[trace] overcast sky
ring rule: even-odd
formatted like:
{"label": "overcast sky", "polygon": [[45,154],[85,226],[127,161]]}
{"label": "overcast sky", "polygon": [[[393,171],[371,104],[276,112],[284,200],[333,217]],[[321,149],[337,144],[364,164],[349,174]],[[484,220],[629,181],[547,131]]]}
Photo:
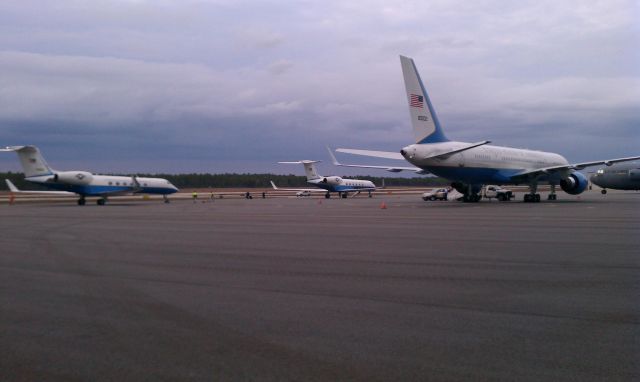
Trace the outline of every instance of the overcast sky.
{"label": "overcast sky", "polygon": [[[458,1],[406,0],[394,6],[388,1],[263,1],[221,0],[53,1],[7,0],[0,2],[0,145],[33,144],[39,146],[50,164],[56,168],[111,172],[268,172],[304,174],[302,169],[273,164],[278,160],[322,159],[321,174],[348,173],[329,164],[324,145],[396,151],[413,141],[398,54],[413,57],[448,137],[463,141],[491,140],[495,144],[559,152],[572,161],[595,160],[640,154],[640,12],[637,1]],[[19,170],[16,156],[6,153],[0,157],[0,171]],[[341,161],[362,163],[362,159],[342,154]]]}

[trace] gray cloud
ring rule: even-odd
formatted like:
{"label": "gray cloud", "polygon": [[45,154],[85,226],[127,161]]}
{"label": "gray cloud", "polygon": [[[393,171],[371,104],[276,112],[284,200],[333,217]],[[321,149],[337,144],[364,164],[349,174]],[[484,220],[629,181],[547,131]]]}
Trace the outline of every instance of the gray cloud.
{"label": "gray cloud", "polygon": [[[249,171],[260,168],[291,173],[296,169],[271,167],[276,160],[325,158],[324,144],[396,151],[412,140],[397,54],[413,56],[450,138],[472,141],[490,138],[494,143],[562,152],[572,161],[637,154],[639,141],[636,127],[640,121],[640,34],[634,20],[633,1],[564,2],[538,1],[507,3],[500,1],[407,1],[397,5],[382,1],[336,1],[284,4],[272,1],[139,1],[51,2],[5,2],[0,5],[0,144],[36,143],[65,164],[108,170],[160,168],[169,171]],[[0,155],[1,168],[16,168],[15,158]]]}

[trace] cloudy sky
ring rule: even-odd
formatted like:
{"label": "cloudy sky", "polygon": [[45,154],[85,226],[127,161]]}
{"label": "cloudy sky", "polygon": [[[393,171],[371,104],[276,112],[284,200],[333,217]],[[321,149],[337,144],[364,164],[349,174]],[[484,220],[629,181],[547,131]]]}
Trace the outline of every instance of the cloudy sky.
{"label": "cloudy sky", "polygon": [[[302,169],[273,164],[278,160],[323,159],[323,173],[347,173],[328,164],[324,145],[394,151],[413,141],[398,55],[413,56],[448,137],[464,141],[490,140],[495,144],[560,152],[573,162],[640,154],[640,9],[636,1],[495,1],[407,0],[393,6],[390,1],[355,1],[131,0],[55,1],[7,0],[0,2],[0,145],[35,144],[41,148],[50,164],[60,169],[85,169],[98,172],[268,172],[302,173]],[[0,171],[19,170],[14,154],[0,155]],[[341,155],[343,162],[362,162],[361,158]]]}

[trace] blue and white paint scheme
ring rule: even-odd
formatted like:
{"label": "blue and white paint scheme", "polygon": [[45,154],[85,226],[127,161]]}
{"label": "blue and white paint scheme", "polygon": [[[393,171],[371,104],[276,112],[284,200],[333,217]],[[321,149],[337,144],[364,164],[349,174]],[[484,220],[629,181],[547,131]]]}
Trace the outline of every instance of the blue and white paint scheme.
{"label": "blue and white paint scheme", "polygon": [[25,180],[35,183],[57,191],[19,191],[19,192],[42,193],[49,192],[53,194],[67,193],[79,195],[78,205],[85,205],[87,196],[98,196],[97,205],[105,205],[108,196],[132,194],[159,194],[164,196],[164,201],[168,202],[167,195],[175,193],[179,190],[167,180],[160,178],[154,178],[101,175],[93,174],[86,171],[58,171],[51,168],[44,159],[37,147],[33,146],[11,146],[0,150],[6,152],[16,152],[23,168],[25,175]]}
{"label": "blue and white paint scheme", "polygon": [[[345,153],[390,159],[404,159],[426,172],[451,180],[454,188],[465,195],[463,201],[474,202],[480,200],[479,192],[483,184],[497,184],[528,185],[530,190],[524,197],[524,202],[540,202],[540,196],[537,192],[538,183],[544,183],[552,185],[549,200],[556,200],[555,188],[558,184],[566,193],[574,195],[581,194],[587,187],[588,179],[578,171],[586,167],[604,164],[609,166],[615,163],[636,160],[640,156],[571,164],[561,155],[554,153],[488,145],[489,141],[470,143],[450,140],[445,134],[426,91],[413,60],[407,57],[400,56],[411,120],[415,139],[415,143],[402,148],[399,153],[391,152],[340,148],[335,151]],[[381,166],[369,166],[376,169]]]}
{"label": "blue and white paint scheme", "polygon": [[323,176],[319,175],[314,164],[321,161],[305,160],[300,161],[277,162],[283,164],[303,164],[307,178],[307,183],[316,186],[317,188],[294,189],[290,188],[285,189],[279,188],[271,181],[273,189],[280,191],[296,191],[325,192],[325,198],[330,198],[331,192],[336,192],[342,198],[346,198],[348,193],[352,192],[356,194],[366,190],[371,198],[371,192],[376,190],[376,186],[371,181],[354,179],[344,179],[338,176]]}

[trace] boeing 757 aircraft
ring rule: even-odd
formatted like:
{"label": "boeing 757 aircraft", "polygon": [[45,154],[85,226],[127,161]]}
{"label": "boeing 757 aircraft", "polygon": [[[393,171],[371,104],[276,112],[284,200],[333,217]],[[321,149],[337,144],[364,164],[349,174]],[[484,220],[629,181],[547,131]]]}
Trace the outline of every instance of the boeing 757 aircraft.
{"label": "boeing 757 aircraft", "polygon": [[415,138],[415,143],[402,148],[399,153],[392,152],[337,148],[337,152],[391,159],[404,159],[425,171],[452,181],[452,186],[464,195],[463,200],[467,202],[476,202],[480,200],[479,192],[484,184],[524,184],[529,186],[529,192],[524,197],[524,202],[540,202],[540,196],[537,191],[538,183],[548,183],[552,187],[548,199],[556,200],[556,185],[569,194],[576,195],[581,193],[587,188],[588,179],[578,171],[586,167],[604,164],[609,166],[615,163],[636,160],[640,156],[571,164],[561,155],[554,153],[488,145],[489,141],[484,141],[472,143],[452,141],[445,135],[413,60],[407,57],[400,56],[410,114]]}
{"label": "boeing 757 aircraft", "polygon": [[[40,153],[39,149],[34,146],[11,146],[0,150],[4,152],[16,152],[23,168],[26,180],[56,190],[48,192],[58,194],[62,191],[79,195],[78,205],[85,205],[87,196],[98,196],[97,205],[105,205],[108,196],[122,195],[134,193],[157,194],[163,195],[165,202],[168,202],[167,195],[177,192],[179,190],[167,180],[160,178],[144,178],[133,176],[129,177],[121,176],[99,175],[84,171],[57,171],[50,168]],[[46,193],[49,191],[39,191],[36,193]]]}
{"label": "boeing 757 aircraft", "polygon": [[330,192],[337,192],[340,198],[346,198],[349,192],[354,192],[357,194],[363,191],[368,191],[371,198],[371,192],[376,190],[376,186],[371,181],[354,179],[346,179],[336,176],[320,176],[315,168],[315,164],[321,161],[301,160],[303,161],[283,162],[277,162],[283,164],[303,164],[307,178],[307,182],[319,188],[311,189],[312,188],[299,189],[294,189],[290,188],[284,189],[279,188],[271,181],[273,189],[280,191],[298,191],[321,192],[325,192],[325,198],[330,198]]}

